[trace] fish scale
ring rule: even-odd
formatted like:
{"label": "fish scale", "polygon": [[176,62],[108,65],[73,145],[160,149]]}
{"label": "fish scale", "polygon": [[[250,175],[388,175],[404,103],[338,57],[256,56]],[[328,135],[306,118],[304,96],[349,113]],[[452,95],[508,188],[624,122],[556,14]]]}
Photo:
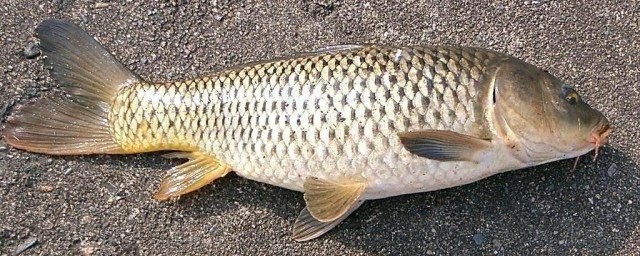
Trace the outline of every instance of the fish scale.
{"label": "fish scale", "polygon": [[[404,185],[398,182],[428,182],[432,175],[439,175],[440,165],[450,165],[428,160],[408,153],[399,142],[396,132],[430,129],[446,129],[466,134],[486,137],[486,122],[480,122],[484,117],[479,111],[488,94],[477,93],[486,90],[478,81],[487,64],[503,56],[491,51],[473,48],[445,47],[393,47],[367,46],[359,49],[333,52],[234,67],[213,75],[183,82],[156,84],[143,83],[122,88],[115,99],[109,120],[114,139],[125,151],[138,152],[162,150],[197,150],[205,152],[230,165],[237,174],[248,178],[300,191],[305,177],[311,175],[321,177],[356,175],[366,177],[379,177],[390,181],[377,181],[381,186]],[[419,189],[425,184],[415,184]]]}

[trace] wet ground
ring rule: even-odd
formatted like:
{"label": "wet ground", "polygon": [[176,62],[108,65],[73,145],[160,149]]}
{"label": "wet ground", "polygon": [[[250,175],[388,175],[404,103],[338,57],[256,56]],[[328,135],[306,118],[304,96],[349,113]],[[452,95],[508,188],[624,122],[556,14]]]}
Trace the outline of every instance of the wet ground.
{"label": "wet ground", "polygon": [[119,156],[53,157],[15,150],[0,142],[0,255],[12,255],[17,248],[27,255],[232,255],[238,254],[303,255],[396,255],[543,254],[640,255],[640,131],[640,67],[640,4],[636,1],[594,1],[588,5],[540,1],[518,1],[514,3],[480,3],[409,1],[399,3],[348,1],[204,1],[121,1],[112,4],[89,1],[9,1],[0,5],[0,115],[5,116],[16,103],[44,95],[55,88],[39,58],[25,58],[34,55],[32,32],[37,23],[46,18],[57,17],[78,22],[135,72],[147,80],[166,81],[190,78],[230,65],[267,58],[276,57],[338,43],[371,42],[387,44],[447,44],[480,46],[508,53],[546,69],[574,86],[586,100],[610,118],[616,130],[596,163],[584,156],[574,172],[572,159],[500,175],[469,185],[431,193],[411,195],[369,202],[329,234],[305,244],[290,240],[292,223],[303,206],[302,194],[230,176],[174,202],[157,202],[151,198],[166,170],[180,162],[160,158],[160,154]]}

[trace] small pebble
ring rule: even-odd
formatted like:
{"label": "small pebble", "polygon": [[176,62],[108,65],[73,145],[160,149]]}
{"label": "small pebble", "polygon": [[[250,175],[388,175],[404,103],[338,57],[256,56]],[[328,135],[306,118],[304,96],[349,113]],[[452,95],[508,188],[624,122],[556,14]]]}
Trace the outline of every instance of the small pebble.
{"label": "small pebble", "polygon": [[479,246],[484,244],[485,242],[485,237],[481,234],[475,234],[474,236],[473,234],[473,239],[477,246],[478,244]]}
{"label": "small pebble", "polygon": [[81,218],[80,223],[81,224],[86,225],[84,224],[88,224],[92,222],[92,220],[91,216],[85,216]]}
{"label": "small pebble", "polygon": [[54,189],[54,187],[50,185],[41,185],[39,188],[40,191],[43,192],[48,193],[53,191]]}
{"label": "small pebble", "polygon": [[108,7],[110,4],[111,3],[107,3],[99,2],[95,4],[94,7],[96,9],[100,9]]}
{"label": "small pebble", "polygon": [[33,43],[28,43],[30,44],[26,46],[23,51],[23,55],[28,59],[32,59],[40,55],[41,52],[39,48],[36,44],[32,42]]}
{"label": "small pebble", "polygon": [[608,169],[607,172],[608,176],[611,177],[617,176],[619,173],[619,171],[617,165],[614,163],[612,163]]}
{"label": "small pebble", "polygon": [[215,16],[214,14],[214,19],[218,21],[219,22],[221,22],[224,18],[224,16],[220,14],[216,14]]}
{"label": "small pebble", "polygon": [[14,250],[14,255],[16,255],[20,254],[36,244],[38,242],[37,238],[33,237],[30,237],[22,243],[16,247],[15,252]]}
{"label": "small pebble", "polygon": [[83,247],[80,249],[82,253],[83,256],[89,256],[93,255],[93,254],[95,251],[95,247],[89,246],[85,247]]}
{"label": "small pebble", "polygon": [[121,189],[114,185],[109,182],[106,182],[103,184],[104,186],[110,194],[117,195],[120,190]]}
{"label": "small pebble", "polygon": [[498,249],[502,248],[502,244],[499,240],[495,239],[492,242],[494,248]]}

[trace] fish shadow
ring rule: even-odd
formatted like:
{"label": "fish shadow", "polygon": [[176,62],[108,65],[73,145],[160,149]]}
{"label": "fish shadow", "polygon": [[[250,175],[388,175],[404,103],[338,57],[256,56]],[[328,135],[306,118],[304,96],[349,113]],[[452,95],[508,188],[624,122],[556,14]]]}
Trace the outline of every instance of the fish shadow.
{"label": "fish shadow", "polygon": [[[357,248],[370,253],[419,255],[428,254],[491,254],[508,255],[526,252],[543,252],[560,255],[572,254],[576,252],[599,255],[610,255],[622,249],[640,222],[639,208],[640,193],[637,182],[638,166],[630,157],[608,147],[594,164],[590,156],[582,157],[577,169],[573,171],[573,160],[567,160],[498,175],[469,185],[435,192],[405,196],[370,202],[338,229],[349,230],[349,236],[338,230],[333,237],[347,246]],[[353,235],[361,238],[354,241]]]}

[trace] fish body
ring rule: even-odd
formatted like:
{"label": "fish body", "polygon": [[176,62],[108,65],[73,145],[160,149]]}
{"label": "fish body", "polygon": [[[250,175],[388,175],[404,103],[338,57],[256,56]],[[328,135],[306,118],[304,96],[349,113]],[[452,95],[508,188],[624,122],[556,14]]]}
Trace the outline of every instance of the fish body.
{"label": "fish body", "polygon": [[491,104],[490,76],[483,74],[507,56],[483,49],[454,47],[389,47],[367,45],[233,68],[208,76],[188,81],[162,84],[139,83],[119,90],[109,117],[110,127],[115,141],[128,152],[183,149],[202,151],[231,166],[236,173],[247,178],[303,192],[303,181],[309,176],[324,178],[355,176],[365,178],[369,184],[364,196],[371,199],[432,190],[461,185],[518,165],[507,156],[499,164],[464,162],[440,162],[415,155],[405,149],[397,136],[399,132],[435,129],[452,131],[484,138],[493,138],[491,113],[487,111]]}
{"label": "fish body", "polygon": [[544,71],[511,56],[482,48],[442,46],[415,46],[347,45],[330,47],[289,57],[231,67],[207,76],[179,82],[155,83],[144,81],[129,71],[80,28],[66,21],[46,20],[36,30],[53,77],[64,85],[67,97],[43,99],[17,108],[2,136],[11,145],[31,151],[53,154],[125,154],[166,150],[177,151],[168,157],[188,158],[187,162],[170,170],[155,196],[159,200],[176,197],[197,189],[232,171],[246,178],[302,192],[307,205],[294,225],[294,238],[301,241],[316,238],[331,229],[367,200],[448,188],[465,184],[502,172],[581,155],[605,143],[611,129],[603,115],[587,105],[572,88]]}

